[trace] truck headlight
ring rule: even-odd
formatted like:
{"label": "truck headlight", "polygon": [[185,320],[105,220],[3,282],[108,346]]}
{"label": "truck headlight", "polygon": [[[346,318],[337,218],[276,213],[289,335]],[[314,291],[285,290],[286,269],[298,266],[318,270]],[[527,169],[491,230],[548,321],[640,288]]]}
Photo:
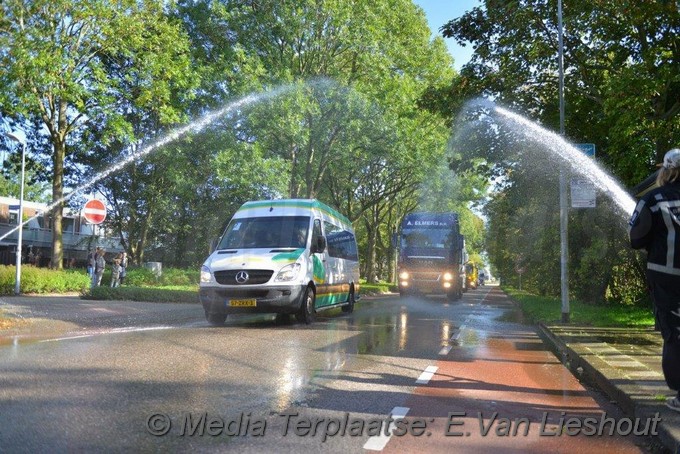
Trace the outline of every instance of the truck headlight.
{"label": "truck headlight", "polygon": [[453,280],[453,274],[449,272],[445,272],[447,273],[444,273],[443,278],[445,281],[449,281]]}
{"label": "truck headlight", "polygon": [[200,276],[200,283],[207,283],[211,282],[212,276],[212,274],[209,267],[208,267],[204,265],[201,267]]}
{"label": "truck headlight", "polygon": [[293,263],[283,267],[278,273],[274,281],[290,281],[294,279],[298,276],[301,267],[300,263]]}
{"label": "truck headlight", "polygon": [[407,280],[410,277],[408,272],[407,271],[403,271],[399,274],[399,278],[403,280]]}

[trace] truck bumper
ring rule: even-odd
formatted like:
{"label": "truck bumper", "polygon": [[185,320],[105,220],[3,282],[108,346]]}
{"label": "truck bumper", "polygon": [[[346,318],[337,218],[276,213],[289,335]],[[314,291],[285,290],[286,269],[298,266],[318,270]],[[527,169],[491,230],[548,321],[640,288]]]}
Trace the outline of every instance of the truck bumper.
{"label": "truck bumper", "polygon": [[[307,287],[303,285],[294,285],[290,286],[281,286],[263,287],[248,289],[223,286],[219,287],[199,287],[199,298],[206,314],[226,314],[249,313],[273,313],[292,314],[299,310],[303,293]],[[229,305],[232,300],[255,300],[255,306],[237,307]]]}

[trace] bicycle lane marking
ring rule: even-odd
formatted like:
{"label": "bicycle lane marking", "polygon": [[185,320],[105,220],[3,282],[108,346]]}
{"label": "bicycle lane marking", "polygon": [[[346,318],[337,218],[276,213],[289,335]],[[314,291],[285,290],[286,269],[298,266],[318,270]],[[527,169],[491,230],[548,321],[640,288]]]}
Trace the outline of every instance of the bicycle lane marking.
{"label": "bicycle lane marking", "polygon": [[[427,385],[418,386],[404,404],[410,408],[408,419],[419,418],[427,422],[427,431],[420,436],[406,435],[392,438],[384,452],[409,452],[413,451],[450,452],[452,448],[479,451],[495,450],[533,452],[571,452],[578,450],[589,452],[641,452],[632,440],[616,435],[590,436],[582,435],[573,436],[559,435],[565,422],[586,417],[599,418],[606,413],[589,393],[546,347],[534,329],[520,325],[508,324],[505,330],[485,331],[482,344],[461,349],[454,347],[447,358],[436,361],[437,371]],[[469,323],[467,329],[479,329]]]}

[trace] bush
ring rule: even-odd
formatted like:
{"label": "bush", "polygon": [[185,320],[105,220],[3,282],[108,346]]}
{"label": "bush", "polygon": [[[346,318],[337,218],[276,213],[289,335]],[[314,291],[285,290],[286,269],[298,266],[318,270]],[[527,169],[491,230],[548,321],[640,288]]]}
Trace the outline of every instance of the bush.
{"label": "bush", "polygon": [[[30,265],[25,265],[21,267],[21,293],[49,293],[82,292],[89,288],[91,280],[84,270],[56,270],[45,268],[40,268]],[[0,265],[0,294],[14,294],[16,267],[12,266]]]}
{"label": "bush", "polygon": [[96,300],[121,300],[150,302],[173,303],[199,303],[198,289],[194,291],[188,290],[180,290],[159,288],[139,287],[128,287],[126,286],[113,288],[105,286],[99,286],[91,289],[80,297],[83,299]]}
{"label": "bush", "polygon": [[148,287],[161,286],[167,286],[198,285],[200,273],[199,269],[189,269],[167,268],[163,269],[159,279],[150,269],[142,267],[128,267],[126,273],[125,284],[133,286],[144,286]]}

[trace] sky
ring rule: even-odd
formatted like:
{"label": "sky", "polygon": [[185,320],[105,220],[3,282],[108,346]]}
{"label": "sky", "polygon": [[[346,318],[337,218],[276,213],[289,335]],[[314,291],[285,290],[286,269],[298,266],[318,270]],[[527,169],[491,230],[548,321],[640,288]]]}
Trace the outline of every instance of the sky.
{"label": "sky", "polygon": [[[413,0],[413,2],[424,10],[433,35],[441,36],[439,28],[450,20],[460,17],[466,12],[481,4],[481,0]],[[450,52],[454,59],[454,67],[458,70],[466,63],[468,62],[472,53],[472,49],[469,44],[465,47],[458,46],[453,39],[447,38],[444,40]]]}

